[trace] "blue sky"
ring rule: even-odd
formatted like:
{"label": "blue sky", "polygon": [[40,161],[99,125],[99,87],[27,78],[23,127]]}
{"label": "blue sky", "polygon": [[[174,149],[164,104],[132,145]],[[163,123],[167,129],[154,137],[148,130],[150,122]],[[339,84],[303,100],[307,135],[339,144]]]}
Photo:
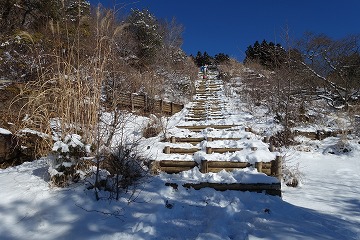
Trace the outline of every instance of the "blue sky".
{"label": "blue sky", "polygon": [[207,51],[211,56],[220,53],[226,53],[242,62],[246,48],[257,40],[261,41],[265,39],[272,42],[284,44],[284,29],[288,29],[291,39],[297,40],[307,31],[318,33],[323,33],[335,39],[339,39],[352,34],[360,34],[360,0],[256,0],[167,0],[116,0],[91,0],[90,2],[95,5],[99,2],[108,7],[114,6],[114,2],[120,5],[129,4],[121,10],[124,14],[131,8],[148,9],[158,18],[171,20],[173,17],[186,28],[183,34],[184,42],[182,48],[186,53],[195,55],[199,51]]}

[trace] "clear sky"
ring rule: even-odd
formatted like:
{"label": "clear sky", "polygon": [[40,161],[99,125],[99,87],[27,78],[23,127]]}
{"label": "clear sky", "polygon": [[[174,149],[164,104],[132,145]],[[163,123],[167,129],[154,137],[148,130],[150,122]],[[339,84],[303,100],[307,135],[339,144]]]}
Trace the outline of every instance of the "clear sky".
{"label": "clear sky", "polygon": [[284,29],[288,29],[292,39],[299,39],[307,31],[318,33],[323,33],[335,39],[339,39],[352,34],[360,34],[360,0],[205,0],[106,0],[89,0],[95,5],[100,1],[104,6],[111,7],[116,3],[120,5],[129,4],[121,10],[124,14],[132,8],[142,9],[146,8],[159,19],[166,19],[171,20],[173,17],[186,28],[183,35],[184,40],[183,49],[186,53],[196,55],[197,51],[206,51],[212,56],[221,52],[236,58],[242,62],[246,48],[257,40],[260,42],[264,39],[277,43],[284,44]]}

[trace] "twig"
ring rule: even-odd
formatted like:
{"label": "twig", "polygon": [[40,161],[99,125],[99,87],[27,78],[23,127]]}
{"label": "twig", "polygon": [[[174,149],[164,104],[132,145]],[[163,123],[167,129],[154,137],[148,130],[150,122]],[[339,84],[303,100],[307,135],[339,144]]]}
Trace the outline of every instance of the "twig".
{"label": "twig", "polygon": [[114,212],[106,212],[97,210],[93,210],[85,209],[84,207],[80,206],[77,204],[74,205],[76,206],[83,210],[87,212],[93,212],[102,214],[108,216],[112,216],[119,219],[124,220],[119,217],[124,217],[124,215],[120,214],[120,210],[121,211],[124,209],[120,209]]}

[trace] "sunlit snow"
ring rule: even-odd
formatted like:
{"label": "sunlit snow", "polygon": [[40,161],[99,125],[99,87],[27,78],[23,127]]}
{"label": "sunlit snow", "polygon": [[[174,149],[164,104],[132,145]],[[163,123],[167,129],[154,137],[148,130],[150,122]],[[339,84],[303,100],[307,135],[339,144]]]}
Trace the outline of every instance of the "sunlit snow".
{"label": "sunlit snow", "polygon": [[[242,131],[248,125],[257,132],[270,135],[279,127],[266,116],[259,110],[253,113],[247,110],[245,103],[222,95],[223,101],[226,105],[226,119],[209,121],[209,123],[230,124],[237,124],[238,131],[211,130],[207,129],[200,133],[195,133],[175,126],[197,124],[193,122],[185,122],[186,109],[168,119],[166,137],[234,137],[244,139],[243,144],[259,149],[254,152],[240,151],[223,155],[227,160],[252,162],[273,160],[277,153],[285,156],[286,164],[298,167],[302,174],[300,186],[296,188],[282,186],[282,198],[261,193],[230,191],[217,191],[207,188],[197,190],[184,188],[181,183],[203,181],[232,183],[237,182],[278,181],[258,172],[253,167],[231,173],[223,171],[216,174],[212,173],[202,174],[195,168],[177,175],[163,174],[146,178],[136,189],[122,192],[120,201],[104,199],[96,202],[93,190],[88,190],[80,183],[63,189],[50,187],[47,159],[41,159],[15,167],[0,170],[0,180],[2,188],[0,192],[0,239],[103,239],[205,239],[352,239],[360,239],[360,173],[360,139],[345,139],[349,152],[334,151],[342,140],[337,137],[328,138],[320,141],[300,137],[301,145],[274,153],[270,153],[261,141],[262,136]],[[169,159],[161,152],[167,143],[159,141],[163,136],[146,139],[142,138],[140,146],[145,156],[158,159]],[[146,118],[132,115],[126,130],[131,139],[139,139]],[[198,144],[199,149],[203,149],[207,146],[220,147],[227,145],[234,147],[243,147],[238,141],[225,141],[209,142],[205,145]],[[216,156],[199,152],[194,157],[199,160]],[[169,182],[178,183],[177,189],[164,185]],[[175,155],[170,158],[183,160],[191,157]],[[60,142],[56,149],[64,149]],[[7,130],[0,129],[5,135]],[[74,138],[74,142],[80,139]]]}

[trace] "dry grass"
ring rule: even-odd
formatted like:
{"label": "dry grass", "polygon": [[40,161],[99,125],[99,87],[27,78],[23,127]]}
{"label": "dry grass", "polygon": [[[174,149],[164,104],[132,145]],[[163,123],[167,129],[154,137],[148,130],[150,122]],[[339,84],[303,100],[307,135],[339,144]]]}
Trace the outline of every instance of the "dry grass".
{"label": "dry grass", "polygon": [[[60,30],[59,25],[51,25],[54,42],[60,43],[54,47],[53,54],[48,56],[51,60],[52,64],[45,69],[42,68],[40,63],[37,81],[31,82],[26,85],[22,93],[18,96],[17,100],[21,99],[24,95],[28,96],[28,102],[19,110],[19,129],[30,128],[49,135],[54,135],[62,139],[67,135],[75,133],[81,135],[86,142],[92,143],[96,143],[98,136],[97,126],[99,125],[99,118],[102,102],[102,92],[106,77],[108,65],[112,55],[112,41],[121,30],[121,28],[115,26],[115,16],[111,11],[104,13],[98,8],[96,14],[96,24],[92,55],[86,58],[81,57],[80,34],[75,40],[68,38],[66,44],[65,53],[62,37],[62,30]],[[33,41],[31,35],[23,33],[23,37],[27,37],[29,41]],[[79,24],[78,28],[82,28]]]}
{"label": "dry grass", "polygon": [[230,80],[232,78],[242,76],[243,71],[245,67],[244,66],[242,63],[240,63],[234,59],[230,59],[230,61],[226,63],[222,64],[218,66],[219,73],[221,78],[226,81]]}

